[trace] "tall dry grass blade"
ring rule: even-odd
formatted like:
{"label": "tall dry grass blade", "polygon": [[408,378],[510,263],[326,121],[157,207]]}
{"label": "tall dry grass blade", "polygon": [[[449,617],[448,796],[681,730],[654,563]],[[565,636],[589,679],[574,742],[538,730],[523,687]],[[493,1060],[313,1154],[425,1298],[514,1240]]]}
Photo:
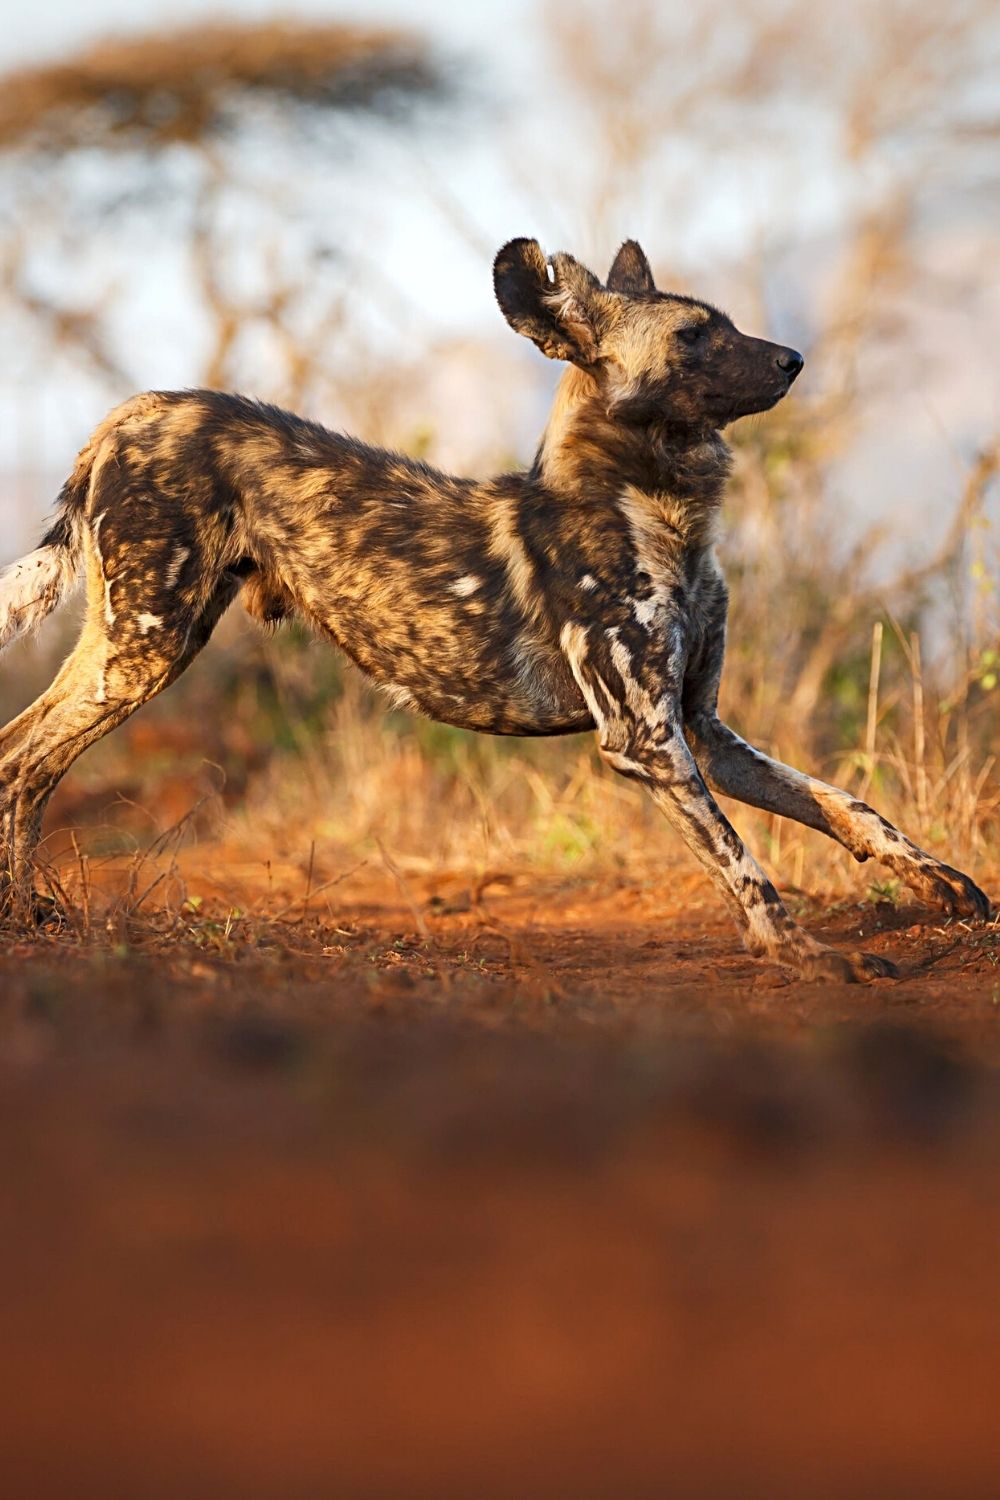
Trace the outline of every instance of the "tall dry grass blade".
{"label": "tall dry grass blade", "polygon": [[924,683],[919,632],[913,631],[910,637],[911,654],[910,658],[912,678],[914,757],[917,811],[921,829],[926,826],[928,807],[928,781],[926,751],[926,729],[924,713]]}
{"label": "tall dry grass blade", "polygon": [[878,721],[878,709],[884,625],[880,619],[873,623],[871,646],[864,749],[864,772],[860,795],[864,800],[873,780],[876,763],[876,744]]}
{"label": "tall dry grass blade", "polygon": [[302,905],[302,919],[304,923],[307,916],[310,897],[312,889],[312,885],[315,856],[315,839],[312,839],[310,847],[310,854],[307,875],[306,890]]}
{"label": "tall dry grass blade", "polygon": [[[312,899],[342,883],[367,866],[368,860],[362,860],[349,869],[313,888],[311,892]],[[300,904],[297,899],[269,915],[269,920],[276,922],[284,918]],[[269,886],[269,899],[273,888]]]}
{"label": "tall dry grass blade", "polygon": [[82,912],[83,934],[86,940],[90,939],[92,930],[91,917],[91,891],[89,859],[80,849],[75,830],[71,830],[70,836],[79,871]]}
{"label": "tall dry grass blade", "polygon": [[376,840],[383,863],[395,882],[402,898],[410,911],[418,930],[425,941],[431,942],[431,933],[409,885],[399,867],[389,854],[380,840]]}

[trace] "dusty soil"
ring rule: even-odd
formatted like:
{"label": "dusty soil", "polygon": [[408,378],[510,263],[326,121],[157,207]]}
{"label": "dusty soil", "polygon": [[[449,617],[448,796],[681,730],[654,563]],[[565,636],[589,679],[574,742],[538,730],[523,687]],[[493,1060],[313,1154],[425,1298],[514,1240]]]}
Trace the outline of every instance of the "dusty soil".
{"label": "dusty soil", "polygon": [[167,875],[131,917],[104,908],[121,871],[106,870],[74,926],[0,944],[0,1471],[10,1497],[474,1497],[985,1497],[1000,1492],[1000,1295],[1000,926],[969,927],[909,908],[801,903],[806,924],[835,942],[891,953],[907,977],[863,987],[799,983],[746,957],[702,882],[672,869],[651,882],[549,880],[509,870],[480,879],[259,866],[210,849],[183,862],[189,905],[169,920],[155,903],[174,889]]}

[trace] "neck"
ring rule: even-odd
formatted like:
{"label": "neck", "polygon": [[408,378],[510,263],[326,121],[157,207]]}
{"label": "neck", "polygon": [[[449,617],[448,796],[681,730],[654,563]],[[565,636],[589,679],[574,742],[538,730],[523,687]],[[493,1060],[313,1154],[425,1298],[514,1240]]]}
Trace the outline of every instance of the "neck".
{"label": "neck", "polygon": [[730,464],[729,450],[717,430],[660,420],[649,424],[627,424],[610,417],[593,377],[571,365],[561,380],[536,460],[534,471],[551,492],[568,500],[583,501],[639,492],[670,508],[673,524],[693,541],[711,538]]}

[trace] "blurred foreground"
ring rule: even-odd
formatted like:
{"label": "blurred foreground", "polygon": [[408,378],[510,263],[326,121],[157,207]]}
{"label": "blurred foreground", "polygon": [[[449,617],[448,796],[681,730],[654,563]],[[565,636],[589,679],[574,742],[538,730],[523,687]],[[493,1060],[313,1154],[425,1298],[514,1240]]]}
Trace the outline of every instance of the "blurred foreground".
{"label": "blurred foreground", "polygon": [[1000,1229],[1000,927],[970,927],[885,903],[803,904],[802,920],[828,939],[892,953],[908,977],[866,988],[803,985],[746,957],[701,879],[671,866],[649,880],[544,878],[522,867],[473,878],[257,860],[221,847],[144,861],[113,860],[91,874],[76,929],[9,941],[0,963],[0,1187],[8,1226],[0,1242],[0,1322],[4,1330],[0,1455],[7,1493],[29,1496],[456,1496],[987,1496],[1000,1480],[994,1392],[1000,1343],[994,1255]]}

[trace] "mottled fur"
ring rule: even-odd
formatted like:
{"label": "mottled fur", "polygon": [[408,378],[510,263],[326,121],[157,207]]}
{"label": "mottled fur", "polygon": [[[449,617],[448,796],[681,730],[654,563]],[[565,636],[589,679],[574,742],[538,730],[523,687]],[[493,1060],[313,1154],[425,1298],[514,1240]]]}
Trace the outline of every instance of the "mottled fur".
{"label": "mottled fur", "polygon": [[0,587],[0,640],[44,616],[81,566],[87,579],[87,614],[80,642],[48,691],[0,733],[0,842],[8,902],[26,892],[45,800],[77,755],[180,674],[239,591],[248,610],[269,626],[294,613],[335,642],[393,701],[461,727],[501,734],[552,735],[596,727],[601,752],[614,769],[645,784],[715,881],[744,931],[748,946],[807,972],[853,978],[889,971],[884,961],[826,950],[796,925],[714,801],[708,786],[819,828],[863,858],[879,857],[920,893],[967,914],[985,915],[987,900],[968,878],[923,854],[862,803],[762,757],[721,724],[715,711],[725,635],[726,589],[712,548],[730,457],[719,430],[740,415],[765,409],[783,396],[803,363],[793,351],[739,334],[727,317],[702,302],[658,293],[639,246],[623,245],[605,285],[567,254],[546,259],[534,240],[505,245],[495,264],[496,295],[508,321],[552,357],[570,361],[533,468],[482,482],[455,478],[243,397],[216,392],[150,393],[128,401],[99,426],[64,488],[57,521],[37,552]]}

